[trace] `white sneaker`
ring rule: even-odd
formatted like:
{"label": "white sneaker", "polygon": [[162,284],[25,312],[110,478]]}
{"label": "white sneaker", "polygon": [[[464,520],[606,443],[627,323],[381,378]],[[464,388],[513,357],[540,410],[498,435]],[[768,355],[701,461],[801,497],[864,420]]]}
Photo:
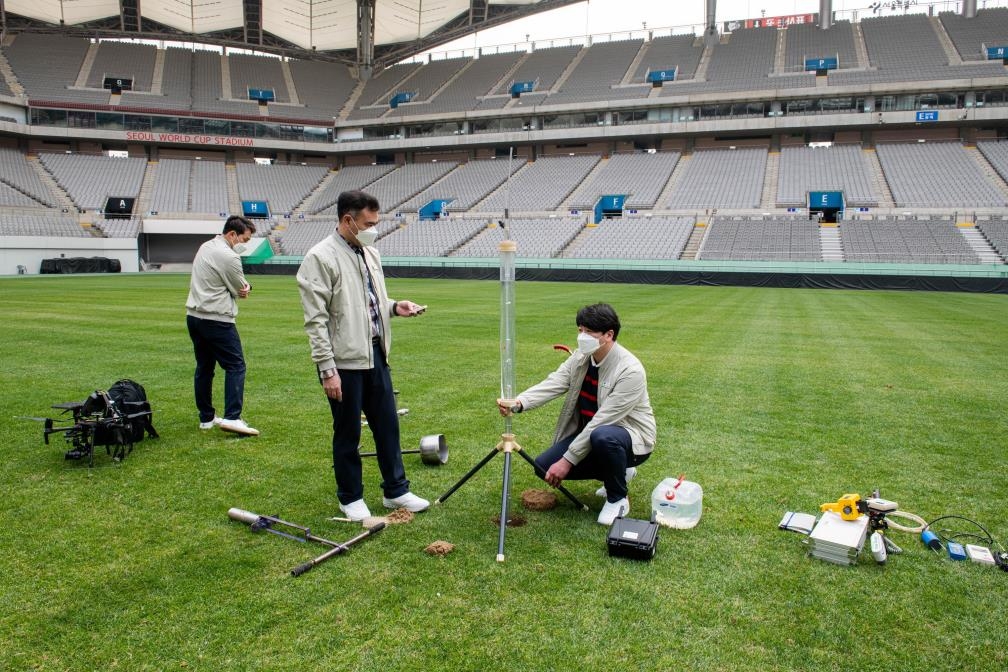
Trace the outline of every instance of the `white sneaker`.
{"label": "white sneaker", "polygon": [[346,504],[339,503],[339,509],[352,521],[357,522],[361,521],[372,516],[364,500],[360,499],[353,502]]}
{"label": "white sneaker", "polygon": [[222,418],[215,416],[212,421],[199,423],[199,429],[204,430],[208,430],[220,425]]}
{"label": "white sneaker", "polygon": [[[628,486],[631,481],[637,474],[637,469],[634,467],[628,467],[625,472],[626,476],[626,482]],[[604,485],[596,490],[595,495],[601,498],[607,498],[607,493]]]}
{"label": "white sneaker", "polygon": [[602,508],[597,519],[599,523],[606,526],[610,526],[616,518],[629,512],[630,505],[628,498],[624,498],[616,502],[606,502]]}
{"label": "white sneaker", "polygon": [[430,505],[429,501],[419,497],[410,492],[404,494],[395,498],[387,498],[383,497],[383,506],[390,509],[405,508],[413,513],[425,511]]}
{"label": "white sneaker", "polygon": [[261,433],[256,429],[250,426],[242,419],[222,419],[218,424],[221,430],[242,435],[251,436],[257,436]]}

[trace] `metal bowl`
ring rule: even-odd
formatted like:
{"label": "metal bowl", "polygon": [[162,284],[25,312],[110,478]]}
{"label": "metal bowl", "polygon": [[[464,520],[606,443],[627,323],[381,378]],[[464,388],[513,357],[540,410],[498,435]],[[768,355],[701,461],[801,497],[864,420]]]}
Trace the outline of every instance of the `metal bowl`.
{"label": "metal bowl", "polygon": [[424,464],[436,466],[446,464],[448,460],[448,449],[444,434],[422,436],[419,446],[421,460]]}

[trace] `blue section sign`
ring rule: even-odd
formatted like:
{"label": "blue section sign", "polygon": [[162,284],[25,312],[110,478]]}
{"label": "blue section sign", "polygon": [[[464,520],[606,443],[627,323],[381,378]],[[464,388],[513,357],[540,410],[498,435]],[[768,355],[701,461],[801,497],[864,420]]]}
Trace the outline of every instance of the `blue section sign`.
{"label": "blue section sign", "polygon": [[268,205],[266,201],[258,200],[242,200],[241,204],[243,216],[253,218],[268,218],[270,215]]}
{"label": "blue section sign", "polygon": [[916,122],[938,122],[938,110],[927,110],[925,111],[916,111]]}
{"label": "blue section sign", "polygon": [[594,209],[594,222],[598,223],[603,219],[605,215],[622,214],[625,201],[627,195],[603,195],[598,201]]}
{"label": "blue section sign", "polygon": [[401,92],[394,95],[389,101],[390,107],[394,109],[398,107],[399,104],[407,102],[410,102],[414,95],[414,93],[410,92]]}
{"label": "blue section sign", "polygon": [[808,206],[810,210],[815,209],[829,209],[844,210],[844,200],[842,191],[810,191],[808,194]]}
{"label": "blue section sign", "polygon": [[522,81],[520,82],[514,82],[510,88],[510,94],[514,97],[520,96],[523,93],[528,93],[534,90],[536,82],[534,81]]}
{"label": "blue section sign", "polygon": [[248,96],[250,100],[270,102],[275,101],[275,93],[273,89],[248,88]]}
{"label": "blue section sign", "polygon": [[436,220],[447,215],[445,208],[453,199],[434,199],[419,209],[419,220]]}
{"label": "blue section sign", "polygon": [[804,62],[805,64],[804,71],[813,71],[837,69],[838,67],[838,57],[823,57],[821,58],[806,58]]}
{"label": "blue section sign", "polygon": [[986,55],[987,59],[995,60],[993,59],[1002,60],[1008,58],[1008,46],[995,46],[993,47],[986,47]]}
{"label": "blue section sign", "polygon": [[672,81],[676,79],[677,68],[672,68],[668,69],[649,70],[646,77],[646,81],[649,83]]}

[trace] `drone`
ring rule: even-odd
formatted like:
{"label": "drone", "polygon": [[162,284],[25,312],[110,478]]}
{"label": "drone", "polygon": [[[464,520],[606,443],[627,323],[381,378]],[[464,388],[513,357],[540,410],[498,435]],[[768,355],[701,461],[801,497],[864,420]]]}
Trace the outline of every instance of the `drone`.
{"label": "drone", "polygon": [[72,424],[57,426],[58,421],[51,418],[30,418],[44,423],[43,438],[47,446],[51,434],[62,433],[66,442],[72,446],[65,454],[65,460],[87,459],[89,467],[94,466],[94,449],[96,445],[106,447],[106,453],[117,462],[122,461],[132,450],[134,443],[142,440],[145,430],[153,437],[158,437],[150,422],[152,413],[148,402],[114,401],[106,391],[96,390],[83,401],[58,403],[51,407],[72,415]]}

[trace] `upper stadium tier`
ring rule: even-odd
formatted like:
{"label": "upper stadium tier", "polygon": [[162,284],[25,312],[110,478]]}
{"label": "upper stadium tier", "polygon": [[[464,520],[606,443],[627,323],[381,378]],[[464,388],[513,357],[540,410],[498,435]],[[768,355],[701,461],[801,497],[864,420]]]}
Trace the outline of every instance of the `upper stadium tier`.
{"label": "upper stadium tier", "polygon": [[[975,90],[962,101],[936,99],[933,107],[982,105],[974,91],[1008,86],[1003,58],[988,58],[985,48],[1008,45],[1008,7],[981,9],[972,20],[952,13],[873,17],[856,22],[838,21],[825,30],[811,23],[777,27],[739,28],[713,41],[702,36],[647,33],[644,38],[626,39],[626,34],[559,46],[525,45],[516,50],[453,58],[401,63],[363,75],[358,68],[334,61],[219,52],[90,39],[66,34],[8,33],[0,49],[0,95],[34,109],[83,108],[98,111],[302,124],[337,129],[337,140],[376,138],[414,120],[453,122],[458,126],[431,130],[431,135],[545,129],[548,119],[518,124],[503,121],[535,114],[590,110],[610,114],[630,107],[653,112],[649,120],[683,122],[724,115],[725,110],[703,109],[728,104],[732,116],[745,114],[744,103],[753,103],[749,116],[777,117],[801,112],[806,99],[852,96],[876,97],[908,90]],[[886,104],[863,102],[858,111],[887,109]],[[818,58],[830,62],[817,72],[805,69]],[[836,100],[815,112],[845,109]],[[221,135],[242,135],[229,127]],[[630,115],[621,124],[641,120]],[[616,123],[600,117],[599,124]]]}

